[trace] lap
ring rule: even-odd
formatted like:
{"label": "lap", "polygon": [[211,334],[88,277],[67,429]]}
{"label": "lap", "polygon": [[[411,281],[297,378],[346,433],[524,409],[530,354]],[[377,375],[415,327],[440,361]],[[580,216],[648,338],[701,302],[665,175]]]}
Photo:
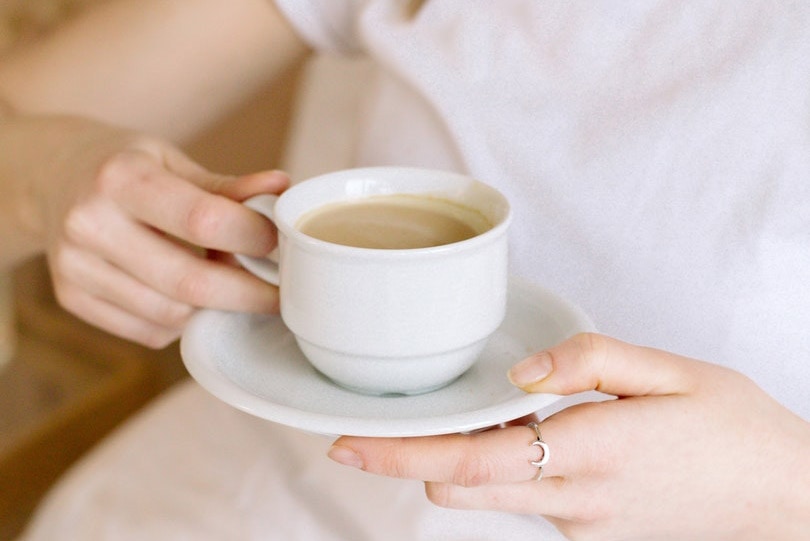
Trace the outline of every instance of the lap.
{"label": "lap", "polygon": [[200,388],[194,381],[187,381],[168,391],[92,451],[57,484],[39,509],[23,540],[32,541],[59,538],[93,541],[139,539],[244,539],[323,540],[514,539],[524,535],[537,539],[558,539],[552,528],[541,519],[490,512],[456,511],[436,508],[425,499],[422,484],[379,477],[336,465],[325,456],[333,438],[302,432],[256,418],[224,404]]}

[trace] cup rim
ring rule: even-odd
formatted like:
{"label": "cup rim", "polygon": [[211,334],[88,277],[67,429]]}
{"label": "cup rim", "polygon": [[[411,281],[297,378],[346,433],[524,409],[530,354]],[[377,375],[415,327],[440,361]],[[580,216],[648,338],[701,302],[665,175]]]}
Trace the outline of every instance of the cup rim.
{"label": "cup rim", "polygon": [[[492,242],[504,235],[512,220],[513,214],[512,208],[507,198],[496,188],[471,176],[451,171],[415,167],[381,166],[347,169],[323,174],[294,185],[282,193],[276,206],[276,226],[287,238],[294,241],[299,248],[325,253],[377,259],[390,259],[432,257],[448,255],[467,250]],[[295,227],[295,223],[283,219],[286,194],[294,195],[299,189],[311,189],[314,183],[328,183],[365,176],[372,176],[376,179],[393,175],[429,175],[434,177],[438,174],[445,179],[456,179],[475,183],[492,192],[499,200],[506,210],[504,216],[492,227],[484,232],[468,239],[443,245],[419,248],[367,248],[343,245],[321,240],[305,234]],[[358,197],[369,197],[369,193]],[[309,188],[300,188],[306,184]]]}

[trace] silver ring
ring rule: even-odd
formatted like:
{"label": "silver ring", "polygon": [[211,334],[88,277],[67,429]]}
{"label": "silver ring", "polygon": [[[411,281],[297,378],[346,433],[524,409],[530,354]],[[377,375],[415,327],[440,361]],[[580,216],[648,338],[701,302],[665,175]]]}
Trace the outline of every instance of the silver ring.
{"label": "silver ring", "polygon": [[532,422],[527,425],[529,428],[533,429],[536,435],[536,440],[530,443],[531,446],[535,446],[541,449],[542,453],[541,457],[535,461],[529,461],[530,464],[538,468],[538,472],[534,478],[535,482],[541,480],[543,476],[543,467],[548,463],[550,456],[550,450],[548,445],[543,441],[539,426],[536,422]]}

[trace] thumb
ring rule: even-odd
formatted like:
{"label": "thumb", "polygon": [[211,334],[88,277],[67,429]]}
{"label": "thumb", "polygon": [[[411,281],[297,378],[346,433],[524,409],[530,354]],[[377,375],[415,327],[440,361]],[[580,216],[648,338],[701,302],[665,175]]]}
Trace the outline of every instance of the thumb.
{"label": "thumb", "polygon": [[276,170],[269,170],[236,177],[226,177],[224,181],[214,188],[213,192],[224,196],[236,201],[241,202],[255,195],[272,193],[273,194],[281,193],[289,187],[289,179],[286,173]]}
{"label": "thumb", "polygon": [[180,150],[170,146],[161,149],[161,157],[168,170],[188,180],[208,192],[226,197],[237,202],[241,202],[255,195],[270,193],[279,194],[289,187],[290,181],[286,173],[278,170],[268,170],[239,176],[219,174],[210,171],[193,160]]}
{"label": "thumb", "polygon": [[510,369],[508,376],[512,383],[527,392],[566,395],[593,390],[618,396],[639,396],[673,394],[686,392],[693,387],[695,372],[692,368],[703,363],[660,350],[633,345],[600,334],[584,333],[575,336],[551,348],[528,357]]}

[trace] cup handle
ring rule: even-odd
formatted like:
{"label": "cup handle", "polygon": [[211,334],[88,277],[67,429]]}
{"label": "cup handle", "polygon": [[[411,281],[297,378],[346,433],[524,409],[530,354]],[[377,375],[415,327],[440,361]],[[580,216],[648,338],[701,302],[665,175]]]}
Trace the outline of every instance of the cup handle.
{"label": "cup handle", "polygon": [[[245,269],[265,281],[277,286],[279,285],[279,268],[278,261],[272,259],[273,254],[278,253],[274,250],[270,257],[256,257],[239,254],[234,254],[236,259]],[[271,194],[262,194],[249,198],[242,203],[249,208],[258,212],[272,221],[275,221],[274,216],[274,208],[279,196]]]}

